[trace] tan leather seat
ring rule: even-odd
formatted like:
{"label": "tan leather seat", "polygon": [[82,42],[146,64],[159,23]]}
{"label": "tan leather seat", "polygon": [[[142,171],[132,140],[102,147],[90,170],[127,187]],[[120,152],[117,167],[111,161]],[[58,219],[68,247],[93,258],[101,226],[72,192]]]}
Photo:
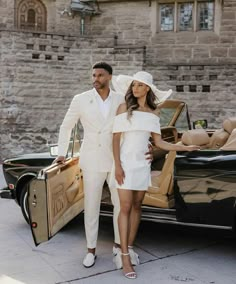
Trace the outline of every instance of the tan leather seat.
{"label": "tan leather seat", "polygon": [[203,149],[208,147],[210,140],[209,136],[206,131],[205,129],[192,129],[194,130],[189,130],[184,132],[182,136],[181,141],[184,145],[195,145],[199,146]]}
{"label": "tan leather seat", "polygon": [[164,164],[161,172],[156,171],[152,172],[152,186],[148,188],[143,201],[143,205],[147,205],[152,206],[163,208],[170,208],[174,207],[173,186],[173,173],[174,163],[176,155],[176,151],[170,151],[166,156],[165,162]]}
{"label": "tan leather seat", "polygon": [[214,132],[210,138],[210,140],[208,148],[211,149],[218,149],[222,147],[226,142],[229,136],[229,133],[223,129],[219,129]]}
{"label": "tan leather seat", "polygon": [[234,128],[227,141],[220,149],[221,150],[229,151],[232,150],[236,150],[236,128]]}
{"label": "tan leather seat", "polygon": [[236,126],[236,117],[230,117],[232,118],[225,119],[223,123],[223,127],[225,131],[227,131],[230,135],[232,132],[234,128],[235,130]]}
{"label": "tan leather seat", "polygon": [[234,128],[236,128],[236,118],[234,117],[232,118],[228,118],[224,120],[223,124],[223,128],[215,131],[212,136],[211,135],[210,142],[208,148],[213,149],[220,149],[227,141]]}

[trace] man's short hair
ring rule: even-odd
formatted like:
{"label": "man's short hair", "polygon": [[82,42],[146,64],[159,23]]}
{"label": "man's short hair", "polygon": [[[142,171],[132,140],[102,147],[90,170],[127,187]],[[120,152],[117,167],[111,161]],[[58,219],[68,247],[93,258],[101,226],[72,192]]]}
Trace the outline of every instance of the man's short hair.
{"label": "man's short hair", "polygon": [[113,69],[112,68],[108,63],[104,62],[98,62],[93,65],[93,69],[103,69],[107,71],[111,76],[113,72]]}

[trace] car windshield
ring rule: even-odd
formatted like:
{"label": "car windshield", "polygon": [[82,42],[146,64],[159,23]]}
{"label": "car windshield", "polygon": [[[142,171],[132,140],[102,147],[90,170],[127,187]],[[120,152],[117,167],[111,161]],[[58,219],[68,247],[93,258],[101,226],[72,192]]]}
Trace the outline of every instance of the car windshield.
{"label": "car windshield", "polygon": [[160,111],[160,125],[163,127],[168,126],[170,125],[175,113],[176,113],[176,108],[162,108]]}
{"label": "car windshield", "polygon": [[160,113],[160,123],[161,127],[175,126],[180,132],[184,131],[189,129],[188,117],[186,105],[184,102],[176,100],[167,100],[158,105],[158,106]]}

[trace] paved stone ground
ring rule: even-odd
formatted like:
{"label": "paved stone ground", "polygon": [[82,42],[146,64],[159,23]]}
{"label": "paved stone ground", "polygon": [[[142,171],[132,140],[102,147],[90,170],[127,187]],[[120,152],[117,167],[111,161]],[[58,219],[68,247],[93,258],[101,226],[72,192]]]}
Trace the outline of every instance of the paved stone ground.
{"label": "paved stone ground", "polygon": [[[143,284],[147,283],[172,284],[184,283],[197,284],[236,284],[236,272],[235,268],[236,258],[236,241],[228,232],[211,231],[148,223],[142,223],[139,232],[136,244],[136,250],[140,255],[141,265],[136,268],[138,275],[137,280],[129,280],[124,278],[121,271],[115,269],[111,255],[113,234],[111,218],[101,218],[97,253],[98,257],[96,264],[93,268],[87,269],[82,266],[82,262],[85,252],[86,245],[83,226],[83,216],[76,218],[52,239],[47,243],[35,247],[28,227],[23,218],[19,207],[11,200],[0,199],[0,284],[85,284],[96,283],[109,284],[132,283]],[[0,180],[2,185],[2,176]]]}

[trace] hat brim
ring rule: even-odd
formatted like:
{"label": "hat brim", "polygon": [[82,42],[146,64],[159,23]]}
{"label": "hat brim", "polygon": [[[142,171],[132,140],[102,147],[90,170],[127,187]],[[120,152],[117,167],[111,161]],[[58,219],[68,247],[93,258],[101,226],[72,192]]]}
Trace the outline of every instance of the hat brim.
{"label": "hat brim", "polygon": [[[115,91],[124,95],[126,94],[128,89],[132,82],[132,81],[137,80],[134,77],[126,75],[122,75],[114,76],[113,74],[112,79],[112,84]],[[172,89],[170,89],[167,91],[162,91],[156,88],[156,86],[152,84],[148,84],[145,82],[139,79],[138,81],[139,81],[149,86],[158,100],[158,102],[162,102],[164,101],[169,97],[170,97],[172,93]]]}

